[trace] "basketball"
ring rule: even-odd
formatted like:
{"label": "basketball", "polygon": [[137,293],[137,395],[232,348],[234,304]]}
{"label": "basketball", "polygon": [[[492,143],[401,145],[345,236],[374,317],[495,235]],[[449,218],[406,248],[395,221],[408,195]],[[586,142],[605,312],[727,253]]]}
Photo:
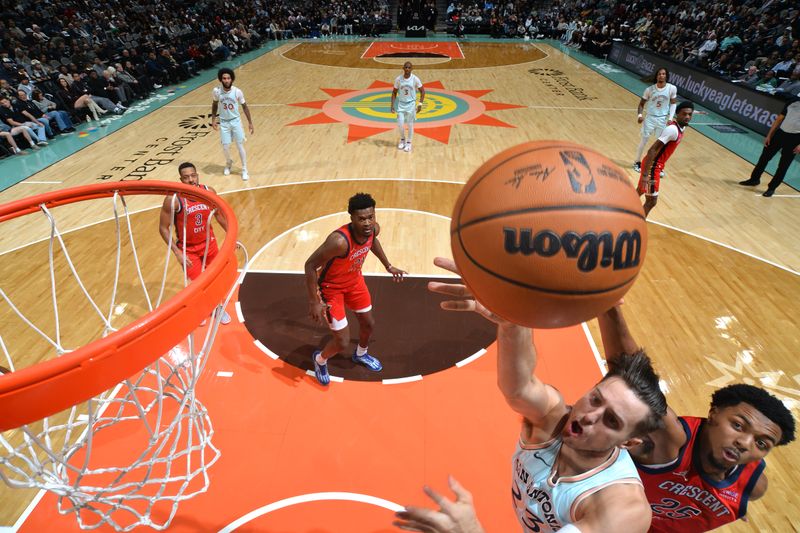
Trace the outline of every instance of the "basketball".
{"label": "basketball", "polygon": [[451,245],[454,259],[464,281],[475,297],[489,309],[506,320],[529,327],[542,328],[566,327],[591,319],[614,305],[632,286],[644,262],[647,238],[646,222],[638,194],[626,175],[618,166],[595,150],[565,141],[539,141],[525,143],[501,152],[482,165],[469,179],[456,202],[451,221]]}

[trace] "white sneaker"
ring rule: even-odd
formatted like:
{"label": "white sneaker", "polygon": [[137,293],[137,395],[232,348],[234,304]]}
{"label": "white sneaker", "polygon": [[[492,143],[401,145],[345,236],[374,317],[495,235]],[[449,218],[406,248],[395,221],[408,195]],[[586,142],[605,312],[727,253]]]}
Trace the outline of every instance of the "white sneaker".
{"label": "white sneaker", "polygon": [[412,145],[409,141],[409,143],[406,143],[404,149],[405,152],[411,152],[412,150]]}
{"label": "white sneaker", "polygon": [[402,150],[405,148],[406,144],[406,143],[405,139],[401,139],[399,143],[397,148],[400,150]]}
{"label": "white sneaker", "polygon": [[162,88],[162,85],[158,84],[153,84],[153,87],[156,89],[158,89]]}
{"label": "white sneaker", "polygon": [[18,154],[22,152],[21,151],[19,148],[13,147],[12,148],[14,154]]}
{"label": "white sneaker", "polygon": [[47,146],[48,144],[48,142],[42,140],[37,142],[37,145],[42,146]]}
{"label": "white sneaker", "polygon": [[230,175],[231,170],[232,162],[231,160],[227,160],[223,172],[223,174],[226,176]]}
{"label": "white sneaker", "polygon": [[106,120],[102,120],[99,122],[100,126],[106,126],[110,124],[110,121]]}
{"label": "white sneaker", "polygon": [[249,175],[247,170],[245,169],[243,169],[242,176],[242,180],[245,181],[249,180]]}

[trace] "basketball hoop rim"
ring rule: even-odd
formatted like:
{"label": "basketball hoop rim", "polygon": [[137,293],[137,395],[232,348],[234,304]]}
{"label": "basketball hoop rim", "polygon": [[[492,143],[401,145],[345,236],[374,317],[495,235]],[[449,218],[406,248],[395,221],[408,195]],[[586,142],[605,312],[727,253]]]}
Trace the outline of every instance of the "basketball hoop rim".
{"label": "basketball hoop rim", "polygon": [[41,419],[90,399],[140,371],[166,353],[194,330],[226,297],[237,277],[238,265],[235,253],[238,223],[231,207],[215,193],[200,187],[165,181],[140,181],[136,182],[118,182],[80,186],[41,194],[0,206],[0,223],[38,211],[42,204],[50,208],[93,199],[112,197],[116,191],[123,196],[176,193],[205,201],[227,221],[227,234],[216,258],[200,275],[177,294],[150,312],[121,329],[71,352],[0,377],[0,431],[6,431]]}

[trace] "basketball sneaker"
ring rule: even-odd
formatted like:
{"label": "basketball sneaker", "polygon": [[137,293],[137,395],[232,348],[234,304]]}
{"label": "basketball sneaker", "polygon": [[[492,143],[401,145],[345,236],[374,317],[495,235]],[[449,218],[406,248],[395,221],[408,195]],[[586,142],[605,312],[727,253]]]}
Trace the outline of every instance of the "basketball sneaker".
{"label": "basketball sneaker", "polygon": [[409,142],[408,141],[405,145],[404,150],[406,152],[411,152],[412,150],[412,144]]}
{"label": "basketball sneaker", "polygon": [[249,180],[249,175],[247,169],[243,169],[242,176],[242,180],[245,181]]}
{"label": "basketball sneaker", "polygon": [[372,356],[367,353],[362,356],[358,356],[356,351],[354,351],[352,358],[353,361],[359,364],[366,366],[370,371],[378,372],[382,370],[382,365],[378,359]]}
{"label": "basketball sneaker", "polygon": [[397,148],[400,150],[402,150],[405,148],[406,144],[406,143],[405,139],[401,139],[399,143]]}
{"label": "basketball sneaker", "polygon": [[230,175],[232,163],[232,160],[228,160],[225,165],[223,173],[225,176]]}
{"label": "basketball sneaker", "polygon": [[641,165],[638,161],[633,164],[633,169],[637,172],[641,172]]}
{"label": "basketball sneaker", "polygon": [[321,385],[326,386],[330,383],[330,378],[328,372],[327,364],[321,365],[317,363],[317,355],[321,354],[321,350],[313,351],[312,359],[314,367],[315,376],[317,380]]}

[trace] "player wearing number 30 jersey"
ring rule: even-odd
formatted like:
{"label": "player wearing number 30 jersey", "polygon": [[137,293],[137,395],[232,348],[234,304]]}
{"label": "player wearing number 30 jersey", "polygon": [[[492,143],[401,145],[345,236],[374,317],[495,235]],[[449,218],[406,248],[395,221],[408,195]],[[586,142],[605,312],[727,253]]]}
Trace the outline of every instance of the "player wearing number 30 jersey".
{"label": "player wearing number 30 jersey", "polygon": [[242,179],[246,181],[249,177],[246,162],[246,153],[244,148],[245,136],[240,117],[239,106],[240,104],[248,121],[249,134],[254,134],[253,122],[242,91],[233,85],[235,77],[233,70],[227,68],[223,68],[218,71],[218,76],[221,86],[215,87],[212,92],[213,99],[211,112],[212,120],[211,127],[216,130],[218,122],[221,135],[221,141],[226,160],[223,175],[230,175],[232,162],[230,151],[230,145],[232,140],[236,142],[242,165]]}

